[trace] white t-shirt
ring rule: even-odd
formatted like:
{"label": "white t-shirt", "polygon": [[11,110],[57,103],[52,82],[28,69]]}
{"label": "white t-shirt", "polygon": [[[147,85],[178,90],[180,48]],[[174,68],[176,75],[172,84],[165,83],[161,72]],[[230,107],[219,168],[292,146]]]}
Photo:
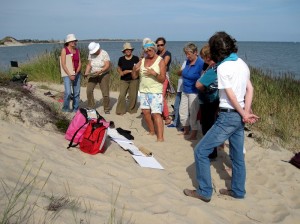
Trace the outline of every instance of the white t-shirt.
{"label": "white t-shirt", "polygon": [[247,82],[250,78],[250,71],[247,65],[242,59],[238,58],[238,60],[234,61],[228,61],[224,62],[218,66],[217,70],[218,80],[218,85],[220,101],[220,105],[219,106],[223,108],[229,108],[234,109],[229,100],[225,91],[225,89],[230,88],[232,89],[241,107],[244,108],[244,102],[246,91]]}
{"label": "white t-shirt", "polygon": [[91,68],[91,73],[100,71],[104,66],[106,64],[103,62],[108,61],[110,61],[110,58],[107,52],[106,51],[101,49],[100,54],[98,55],[90,55],[88,56],[88,60],[91,61],[91,65],[92,69]]}

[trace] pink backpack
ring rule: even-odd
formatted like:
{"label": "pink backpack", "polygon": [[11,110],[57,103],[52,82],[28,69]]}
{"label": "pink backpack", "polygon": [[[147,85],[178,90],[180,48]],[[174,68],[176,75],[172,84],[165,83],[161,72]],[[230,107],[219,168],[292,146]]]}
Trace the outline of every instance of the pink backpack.
{"label": "pink backpack", "polygon": [[[89,110],[89,109],[84,108],[80,108],[76,113],[73,118],[67,130],[64,138],[70,141],[68,148],[73,147],[75,147],[82,141],[84,133],[87,127],[90,120],[93,120],[104,121],[102,122],[104,126],[109,127],[110,123],[105,121],[105,119],[94,109]],[[74,145],[72,144],[75,143]]]}

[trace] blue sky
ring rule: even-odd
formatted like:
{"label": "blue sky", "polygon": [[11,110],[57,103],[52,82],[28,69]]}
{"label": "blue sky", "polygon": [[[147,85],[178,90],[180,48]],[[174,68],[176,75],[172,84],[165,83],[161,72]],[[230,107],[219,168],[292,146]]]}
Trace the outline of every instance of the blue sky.
{"label": "blue sky", "polygon": [[153,0],[149,1],[139,0],[24,0],[9,0],[1,3],[0,12],[0,40],[6,36],[12,36],[18,39],[48,39],[63,40],[68,33],[75,33],[78,39],[118,38],[131,39],[149,37],[153,39],[159,36],[164,36],[167,40],[190,41],[207,41],[211,35],[217,31],[226,31],[239,41],[300,41],[300,0],[250,0],[246,1],[238,0],[216,0],[212,1],[190,0]]}

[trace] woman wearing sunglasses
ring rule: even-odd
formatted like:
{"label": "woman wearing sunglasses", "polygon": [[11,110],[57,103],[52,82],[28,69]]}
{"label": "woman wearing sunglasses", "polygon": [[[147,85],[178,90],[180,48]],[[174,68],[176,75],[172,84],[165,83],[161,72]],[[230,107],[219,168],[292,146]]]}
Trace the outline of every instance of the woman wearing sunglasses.
{"label": "woman wearing sunglasses", "polygon": [[167,103],[166,96],[167,88],[169,84],[169,75],[168,73],[171,62],[171,54],[170,52],[166,50],[166,41],[164,37],[160,37],[156,39],[157,50],[158,48],[157,54],[162,57],[166,66],[166,78],[163,84],[163,118],[165,121],[165,125],[167,125],[171,124],[172,121],[169,116],[169,112]]}

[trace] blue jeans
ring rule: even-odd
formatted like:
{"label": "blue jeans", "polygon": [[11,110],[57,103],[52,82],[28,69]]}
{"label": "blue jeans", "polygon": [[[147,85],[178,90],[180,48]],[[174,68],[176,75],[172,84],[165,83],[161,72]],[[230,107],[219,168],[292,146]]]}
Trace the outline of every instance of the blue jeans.
{"label": "blue jeans", "polygon": [[229,155],[232,161],[232,172],[231,189],[233,193],[233,197],[238,198],[244,198],[245,193],[246,193],[245,189],[246,171],[243,152],[244,144],[244,124],[240,115],[236,112],[220,112],[219,116],[214,124],[196,146],[194,151],[196,171],[196,176],[199,186],[197,189],[197,193],[208,199],[211,198],[213,190],[211,181],[210,162],[208,155],[213,152],[213,148],[223,144],[225,140],[229,139],[229,149],[230,147]]}
{"label": "blue jeans", "polygon": [[70,108],[70,104],[72,92],[73,92],[73,108],[72,106],[73,111],[77,111],[79,107],[80,95],[80,83],[81,75],[79,72],[76,76],[74,81],[71,81],[69,77],[63,77],[64,83],[64,87],[65,91],[64,94],[64,99],[63,106],[62,110],[66,112],[71,111]]}
{"label": "blue jeans", "polygon": [[181,92],[177,92],[175,99],[174,106],[174,111],[175,115],[174,113],[175,117],[174,115],[173,125],[177,127],[179,126],[180,122],[179,113],[179,109],[181,98],[181,94],[182,94]]}

